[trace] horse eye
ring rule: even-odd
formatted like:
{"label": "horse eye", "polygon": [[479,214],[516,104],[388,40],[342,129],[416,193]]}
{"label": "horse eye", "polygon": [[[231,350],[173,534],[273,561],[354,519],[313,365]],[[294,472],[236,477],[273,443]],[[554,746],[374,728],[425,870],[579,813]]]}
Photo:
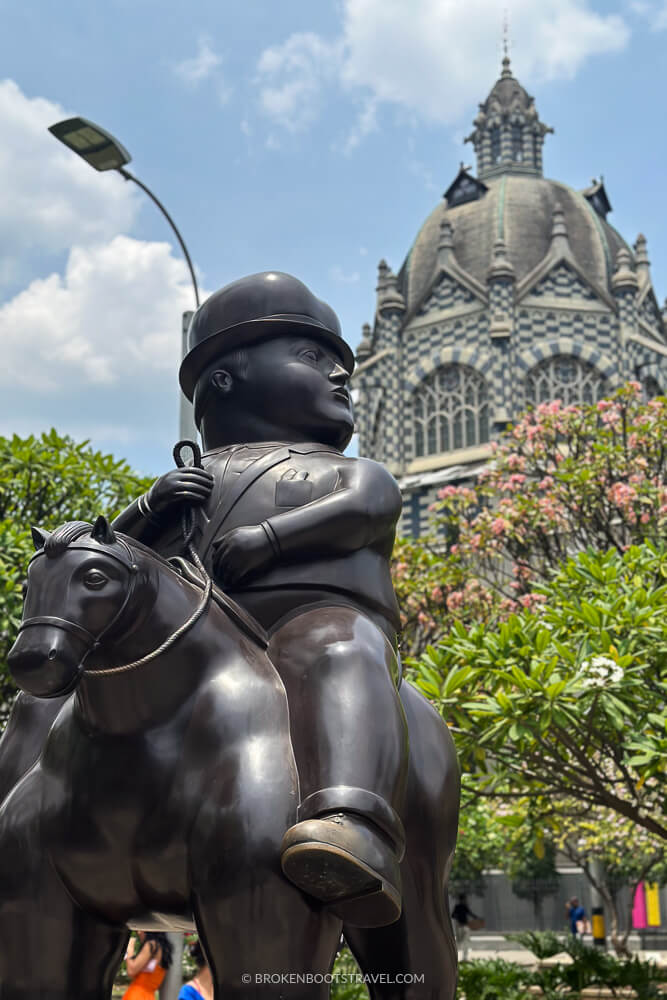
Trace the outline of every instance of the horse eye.
{"label": "horse eye", "polygon": [[100,589],[108,582],[107,577],[98,570],[93,569],[90,570],[84,575],[83,580],[85,586],[90,589]]}

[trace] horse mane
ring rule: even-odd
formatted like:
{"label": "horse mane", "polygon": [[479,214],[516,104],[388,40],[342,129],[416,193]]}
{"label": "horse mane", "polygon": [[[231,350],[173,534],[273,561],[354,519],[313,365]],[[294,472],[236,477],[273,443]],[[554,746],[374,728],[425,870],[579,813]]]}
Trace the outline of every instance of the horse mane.
{"label": "horse mane", "polygon": [[48,558],[53,558],[65,551],[71,542],[92,531],[93,527],[91,523],[83,521],[72,521],[64,524],[53,531],[46,539],[44,545],[44,552]]}
{"label": "horse mane", "polygon": [[[64,523],[47,536],[44,545],[44,552],[49,558],[53,558],[65,551],[71,543],[87,534],[92,534],[94,524],[84,521],[74,521]],[[121,532],[115,532],[118,541],[123,542],[128,549],[139,551],[172,572],[176,572],[168,560],[151,548],[138,540]]]}

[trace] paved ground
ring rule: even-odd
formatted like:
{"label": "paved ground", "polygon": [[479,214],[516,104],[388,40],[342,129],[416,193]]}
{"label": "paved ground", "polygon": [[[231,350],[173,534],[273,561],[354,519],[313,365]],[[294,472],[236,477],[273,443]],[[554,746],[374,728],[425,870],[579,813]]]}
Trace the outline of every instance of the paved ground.
{"label": "paved ground", "polygon": [[[471,936],[471,944],[470,959],[476,959],[500,957],[508,961],[524,964],[531,964],[535,963],[535,958],[528,950],[523,948],[514,941],[508,941],[502,934],[482,933],[475,932]],[[640,941],[638,935],[631,935],[629,939],[629,948],[634,953],[638,953],[641,958],[667,966],[667,951],[645,950],[640,950]],[[551,961],[566,961],[568,956],[563,954],[554,957]],[[587,943],[592,943],[592,939],[587,939]]]}

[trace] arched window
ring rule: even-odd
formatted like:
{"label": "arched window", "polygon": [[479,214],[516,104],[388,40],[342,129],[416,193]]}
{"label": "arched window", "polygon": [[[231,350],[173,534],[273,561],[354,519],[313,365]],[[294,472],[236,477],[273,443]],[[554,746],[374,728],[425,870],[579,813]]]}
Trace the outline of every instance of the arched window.
{"label": "arched window", "polygon": [[496,164],[500,162],[501,144],[501,135],[499,126],[493,126],[490,131],[491,145],[491,160],[492,164]]}
{"label": "arched window", "polygon": [[541,362],[528,373],[525,380],[525,404],[534,406],[558,399],[565,405],[590,404],[595,403],[606,394],[606,379],[590,364],[577,357],[569,355],[556,355]]}
{"label": "arched window", "polygon": [[449,364],[440,368],[420,384],[413,397],[414,439],[415,458],[481,444],[489,440],[489,415],[487,386],[483,377],[475,370],[465,365]]}
{"label": "arched window", "polygon": [[514,162],[523,162],[523,138],[521,125],[513,122],[511,131],[512,145],[512,158]]}

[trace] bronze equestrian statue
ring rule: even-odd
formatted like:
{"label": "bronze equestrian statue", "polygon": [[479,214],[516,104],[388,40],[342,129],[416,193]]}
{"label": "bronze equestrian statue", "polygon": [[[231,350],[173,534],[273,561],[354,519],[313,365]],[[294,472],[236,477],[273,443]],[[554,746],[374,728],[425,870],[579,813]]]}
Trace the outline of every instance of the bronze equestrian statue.
{"label": "bronze equestrian statue", "polygon": [[[213,700],[202,715],[211,787],[199,786],[210,828],[200,859],[212,872],[206,907],[197,895],[206,879],[186,887],[181,873],[144,896],[112,902],[113,852],[95,864],[109,871],[85,889],[84,867],[73,889],[71,872],[59,877],[79,907],[119,926],[184,926],[190,903],[222,997],[324,997],[327,985],[240,983],[240,972],[329,970],[341,925],[363,971],[385,980],[369,987],[374,998],[452,998],[455,984],[455,951],[444,899],[444,886],[457,831],[458,777],[451,740],[441,719],[409,684],[401,684],[396,645],[398,613],[388,568],[401,499],[395,482],[379,464],[342,455],[353,431],[353,415],[347,387],[354,361],[333,311],[296,279],[272,271],[237,281],[211,296],[195,314],[179,379],[193,403],[204,446],[203,465],[170,470],[115,520],[106,537],[129,551],[175,558],[183,575],[161,562],[162,577],[177,576],[179,587],[201,589],[202,580],[183,563],[183,507],[196,512],[191,542],[216,586],[212,603],[220,631],[239,630],[240,675],[261,660],[261,683],[249,679],[246,701]],[[102,650],[72,672],[76,693],[64,701],[38,763],[17,786],[0,810],[0,860],[7,829],[11,840],[17,794],[49,767],[66,731],[68,765],[59,775],[62,798],[75,801],[74,788],[61,787],[86,771],[76,761],[86,753],[70,732],[78,725],[89,741],[124,740],[123,719],[135,719],[136,735],[160,730],[163,753],[174,768],[184,716],[175,704],[198,704],[220,661],[207,649],[207,669],[151,669],[154,695],[138,680],[106,678],[104,725],[86,713],[86,690],[103,682],[89,665]],[[67,687],[58,687],[59,643],[53,658],[41,633],[60,613],[39,615],[19,636],[11,657],[13,671],[26,691],[56,699],[52,717],[30,699],[19,704],[0,749],[0,785],[11,786],[35,761]],[[155,841],[168,857],[185,857],[190,848],[175,815],[173,831],[158,809],[160,831],[119,798],[119,792],[100,788],[90,832],[106,817],[120,845],[115,860],[121,869],[138,865],[128,831],[132,822],[145,851]],[[228,715],[246,718],[248,740],[267,771],[266,730],[257,736],[249,718],[280,689],[286,703],[269,711],[280,748],[281,777],[266,795],[218,762],[246,752],[242,727],[227,734]],[[48,996],[39,990],[15,992],[9,965],[0,958],[0,1000]],[[223,825],[235,823],[248,839],[230,871]],[[101,998],[115,959],[110,952],[98,961],[98,993],[92,980],[84,997]],[[126,597],[122,612],[142,618],[147,600]],[[0,894],[0,937],[10,913]],[[167,607],[159,609],[159,621],[179,625]],[[72,985],[64,981],[52,1000],[71,995]],[[150,759],[136,787],[150,786]],[[35,915],[26,904],[25,940]],[[77,649],[77,621],[66,638]],[[64,845],[41,842],[42,851],[61,850]],[[268,935],[274,944],[257,948]]]}

